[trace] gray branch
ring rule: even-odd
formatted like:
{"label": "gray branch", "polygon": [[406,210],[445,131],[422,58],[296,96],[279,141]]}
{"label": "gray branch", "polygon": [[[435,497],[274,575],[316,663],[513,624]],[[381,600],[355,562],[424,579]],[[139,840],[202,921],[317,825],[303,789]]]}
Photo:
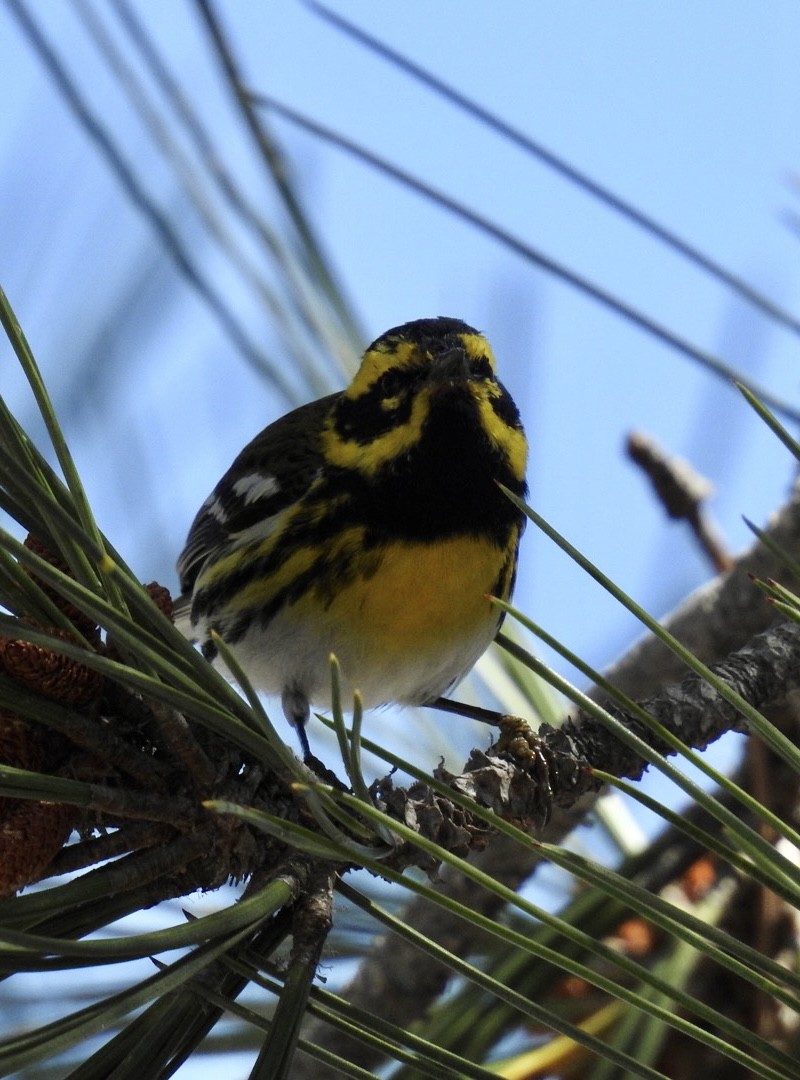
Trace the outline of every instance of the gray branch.
{"label": "gray branch", "polygon": [[[792,587],[791,575],[770,544],[800,563],[800,485],[796,485],[787,504],[773,517],[761,539],[737,561],[733,569],[699,589],[662,623],[705,664],[718,663],[717,672],[757,708],[780,700],[798,685],[799,629],[786,623],[770,629],[774,613],[750,578],[774,579]],[[742,728],[741,716],[694,675],[685,680],[684,662],[650,634],[634,645],[606,675],[611,683],[643,705],[690,745],[705,746],[725,730]],[[389,936],[379,940],[344,993],[348,1000],[403,1025],[422,1015],[443,989],[449,973],[402,940]],[[585,758],[606,771],[635,778],[645,766],[592,718],[576,716],[555,733],[541,732],[550,749],[564,761]],[[411,900],[403,916],[408,924],[462,956],[470,951],[474,929],[423,900]],[[475,859],[481,869],[515,890],[535,869],[535,854],[497,835]],[[599,792],[554,785],[555,810],[541,837],[555,844],[584,819]],[[444,872],[440,886],[443,892],[483,915],[496,916],[500,901],[460,875]],[[376,1064],[367,1048],[341,1039],[331,1028],[315,1023],[308,1028],[308,1038],[368,1068]],[[498,768],[473,756],[470,769],[453,781],[462,791],[479,786],[481,766]],[[305,1071],[307,1058],[296,1061],[297,1080],[330,1076],[315,1063],[311,1072]],[[675,684],[663,693],[657,691],[671,682]]]}

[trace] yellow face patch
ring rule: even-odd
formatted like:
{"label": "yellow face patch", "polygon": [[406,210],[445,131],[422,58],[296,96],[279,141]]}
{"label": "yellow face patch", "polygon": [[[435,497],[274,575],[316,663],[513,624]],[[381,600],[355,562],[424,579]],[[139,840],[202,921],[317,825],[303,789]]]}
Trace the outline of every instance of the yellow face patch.
{"label": "yellow face patch", "polygon": [[483,427],[488,436],[505,455],[511,469],[518,481],[524,480],[527,466],[528,450],[527,440],[522,429],[509,427],[496,413],[491,404],[491,399],[499,397],[502,392],[496,382],[476,388],[475,396],[477,400]]}
{"label": "yellow face patch", "polygon": [[484,336],[479,334],[469,334],[465,333],[458,336],[467,354],[471,359],[478,360],[484,359],[488,361],[493,373],[497,370],[495,360],[490,344]]}
{"label": "yellow face patch", "polygon": [[[338,467],[356,470],[369,476],[375,475],[386,463],[403,455],[417,443],[430,410],[434,381],[426,383],[426,372],[437,362],[437,356],[418,343],[390,337],[378,341],[365,355],[360,368],[344,395],[348,400],[356,401],[373,391],[378,381],[388,373],[418,373],[419,384],[414,388],[411,415],[401,423],[365,442],[357,438],[347,438],[335,428],[335,419],[330,419],[322,436],[323,453],[327,461]],[[464,389],[477,403],[484,431],[499,450],[504,454],[515,477],[523,481],[527,462],[527,444],[522,430],[508,426],[492,408],[492,400],[500,398],[504,392],[493,377],[488,377],[484,365],[481,378],[464,378]],[[468,359],[487,365],[492,376],[496,370],[494,356],[486,338],[476,332],[453,335]],[[397,393],[379,399],[375,405],[383,413],[392,413],[401,406],[405,394]]]}
{"label": "yellow face patch", "polygon": [[381,342],[366,352],[358,371],[351,383],[344,392],[346,397],[356,399],[367,393],[378,380],[390,369],[419,368],[423,366],[425,361],[417,346],[413,343],[389,339]]}
{"label": "yellow face patch", "polygon": [[329,463],[338,467],[356,470],[368,475],[374,475],[390,460],[410,450],[419,441],[423,425],[430,411],[430,390],[422,387],[415,395],[410,416],[407,421],[392,428],[371,440],[366,446],[357,439],[345,439],[338,433],[330,421],[322,436],[323,454]]}

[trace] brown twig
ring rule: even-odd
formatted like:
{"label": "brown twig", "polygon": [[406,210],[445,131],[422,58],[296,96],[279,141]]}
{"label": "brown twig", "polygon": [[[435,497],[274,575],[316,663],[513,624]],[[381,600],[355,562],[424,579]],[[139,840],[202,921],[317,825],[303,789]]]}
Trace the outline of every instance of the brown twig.
{"label": "brown twig", "polygon": [[701,549],[709,559],[717,572],[721,573],[731,569],[734,560],[725,547],[717,530],[710,521],[705,511],[704,503],[713,490],[711,483],[703,477],[685,460],[665,454],[652,438],[640,432],[631,432],[627,438],[626,449],[629,459],[640,468],[650,480],[658,498],[668,515],[675,520],[685,520],[689,525]]}
{"label": "brown twig", "polygon": [[164,842],[174,833],[167,825],[148,823],[128,824],[110,833],[103,833],[70,845],[62,849],[49,865],[46,872],[42,877],[53,877],[77,871],[135,851],[153,847]]}
{"label": "brown twig", "polygon": [[217,777],[218,771],[196,739],[189,724],[181,714],[158,702],[151,702],[150,708],[158,726],[164,746],[182,766],[191,778],[198,793],[206,794],[210,792]]}

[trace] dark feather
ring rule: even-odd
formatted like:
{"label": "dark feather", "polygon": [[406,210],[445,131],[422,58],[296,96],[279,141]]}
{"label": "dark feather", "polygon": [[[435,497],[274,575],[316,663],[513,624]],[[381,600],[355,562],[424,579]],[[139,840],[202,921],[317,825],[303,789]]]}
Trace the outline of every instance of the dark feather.
{"label": "dark feather", "polygon": [[[195,581],[210,554],[226,546],[239,533],[278,513],[295,502],[307,491],[321,464],[320,435],[325,418],[340,394],[332,394],[297,408],[269,425],[245,446],[204,504],[191,525],[185,546],[178,560],[181,589],[185,593],[191,592]],[[235,481],[253,475],[275,478],[275,492],[248,500],[236,493]]]}

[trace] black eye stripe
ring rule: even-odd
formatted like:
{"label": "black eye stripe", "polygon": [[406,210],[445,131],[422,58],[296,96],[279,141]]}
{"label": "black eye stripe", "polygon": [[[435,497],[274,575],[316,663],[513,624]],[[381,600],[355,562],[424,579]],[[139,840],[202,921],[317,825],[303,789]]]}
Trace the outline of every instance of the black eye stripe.
{"label": "black eye stripe", "polygon": [[366,444],[408,420],[411,414],[412,399],[410,394],[401,396],[396,408],[384,409],[379,406],[381,401],[398,396],[403,387],[393,392],[384,391],[380,379],[366,392],[354,400],[343,396],[337,404],[333,417],[336,432],[342,438]]}
{"label": "black eye stripe", "polygon": [[418,373],[410,369],[403,369],[393,368],[384,372],[374,385],[370,393],[371,395],[376,389],[380,397],[387,398],[394,397],[410,387],[418,377]]}
{"label": "black eye stripe", "polygon": [[482,357],[472,360],[470,367],[470,373],[473,377],[482,378],[495,378],[494,371],[491,363],[487,357]]}

